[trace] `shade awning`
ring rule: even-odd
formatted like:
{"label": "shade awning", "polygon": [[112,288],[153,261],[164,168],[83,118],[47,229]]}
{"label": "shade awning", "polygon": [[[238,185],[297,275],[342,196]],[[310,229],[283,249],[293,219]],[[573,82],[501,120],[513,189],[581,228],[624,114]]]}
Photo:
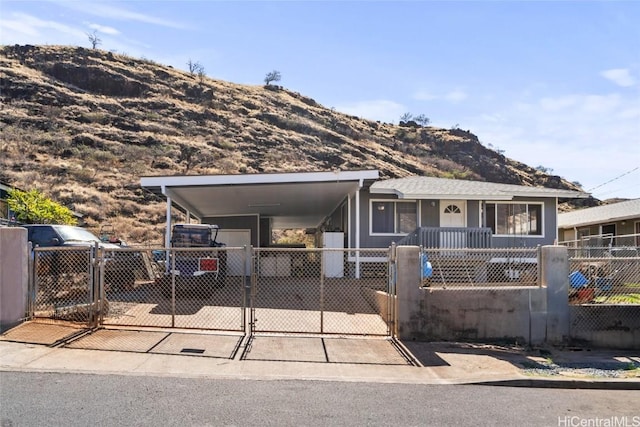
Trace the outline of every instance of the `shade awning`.
{"label": "shade awning", "polygon": [[313,228],[321,224],[323,220],[335,210],[345,198],[363,186],[371,184],[379,175],[377,170],[365,170],[361,171],[347,171],[230,175],[186,176],[167,176],[141,177],[141,187],[166,198],[170,196],[172,203],[202,220],[210,217],[252,215],[271,218],[273,229],[302,228]]}

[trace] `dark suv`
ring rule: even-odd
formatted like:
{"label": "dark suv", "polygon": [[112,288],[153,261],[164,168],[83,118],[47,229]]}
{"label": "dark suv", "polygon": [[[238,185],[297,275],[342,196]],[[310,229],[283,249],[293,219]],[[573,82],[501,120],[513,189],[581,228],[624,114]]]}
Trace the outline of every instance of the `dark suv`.
{"label": "dark suv", "polygon": [[37,224],[21,225],[28,230],[28,239],[34,247],[54,247],[77,248],[79,251],[51,252],[42,252],[41,262],[45,265],[39,270],[56,273],[75,273],[88,271],[89,256],[85,248],[94,247],[97,241],[99,248],[103,250],[106,261],[105,266],[105,281],[109,284],[121,287],[133,287],[135,280],[134,268],[139,264],[136,258],[139,254],[134,252],[122,251],[120,246],[115,244],[102,242],[99,238],[87,230],[80,227],[65,225]]}
{"label": "dark suv", "polygon": [[[33,224],[22,225],[28,230],[28,240],[35,246],[42,247],[65,246],[65,247],[78,246],[83,247],[92,246],[97,242],[102,242],[99,238],[87,230],[80,227],[65,225]],[[117,245],[101,243],[101,247],[113,249]]]}

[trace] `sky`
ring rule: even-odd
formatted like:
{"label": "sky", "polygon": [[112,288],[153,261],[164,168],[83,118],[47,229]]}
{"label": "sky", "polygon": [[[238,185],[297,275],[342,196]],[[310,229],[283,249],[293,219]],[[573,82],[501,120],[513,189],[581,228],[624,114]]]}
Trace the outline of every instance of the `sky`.
{"label": "sky", "polygon": [[368,119],[397,123],[403,114],[426,115],[434,126],[446,128],[458,127],[473,132],[485,146],[504,152],[505,156],[578,183],[599,199],[640,197],[640,1],[348,1],[104,1],[58,0],[54,1],[0,0],[0,44],[73,45],[91,47],[88,34],[96,34],[101,42],[98,48],[154,61],[186,71],[188,61],[200,63],[208,77],[243,84],[261,85],[266,74],[274,69],[281,73],[281,85],[311,98],[329,108]]}

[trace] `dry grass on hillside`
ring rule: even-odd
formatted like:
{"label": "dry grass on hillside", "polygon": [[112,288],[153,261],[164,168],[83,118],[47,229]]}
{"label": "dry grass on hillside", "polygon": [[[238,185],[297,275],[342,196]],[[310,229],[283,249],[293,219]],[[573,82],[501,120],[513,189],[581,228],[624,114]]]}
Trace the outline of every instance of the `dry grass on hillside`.
{"label": "dry grass on hillside", "polygon": [[87,224],[95,230],[105,223],[116,225],[125,240],[136,242],[151,240],[160,241],[165,212],[165,204],[139,187],[140,176],[184,174],[196,175],[363,169],[378,169],[383,177],[425,175],[571,188],[571,184],[556,177],[550,177],[485,147],[469,132],[417,126],[401,127],[354,117],[326,108],[310,98],[283,88],[243,85],[195,75],[152,62],[94,49],[58,46],[0,46],[1,97],[0,180],[24,189],[35,188],[86,216]]}

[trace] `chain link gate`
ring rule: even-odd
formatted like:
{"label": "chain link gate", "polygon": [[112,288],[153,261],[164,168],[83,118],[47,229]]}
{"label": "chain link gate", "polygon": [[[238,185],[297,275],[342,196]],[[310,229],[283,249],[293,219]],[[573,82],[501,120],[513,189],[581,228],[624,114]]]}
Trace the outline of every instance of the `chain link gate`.
{"label": "chain link gate", "polygon": [[393,312],[392,295],[390,291],[390,249],[304,249],[254,248],[250,301],[250,319],[251,333],[326,334],[349,335],[371,335],[388,336],[392,334]]}
{"label": "chain link gate", "polygon": [[33,258],[31,262],[31,272],[29,280],[28,311],[28,317],[35,320],[56,320],[73,322],[88,327],[95,326],[97,321],[96,314],[99,310],[99,303],[97,290],[96,247],[88,247],[42,248],[36,247],[33,251]]}
{"label": "chain link gate", "polygon": [[104,309],[101,318],[101,325],[134,326],[217,330],[244,333],[246,328],[245,314],[246,306],[246,249],[238,247],[218,248],[171,248],[135,249],[123,248],[115,254],[123,270],[111,268],[112,272],[109,279],[109,260],[101,266],[101,294],[108,307]]}
{"label": "chain link gate", "polygon": [[31,318],[72,321],[88,327],[111,326],[205,329],[254,334],[264,332],[308,334],[366,335],[392,336],[394,318],[395,271],[391,262],[390,249],[322,249],[238,248],[130,248],[104,249],[97,244],[93,247],[71,248],[35,248],[29,307]]}

